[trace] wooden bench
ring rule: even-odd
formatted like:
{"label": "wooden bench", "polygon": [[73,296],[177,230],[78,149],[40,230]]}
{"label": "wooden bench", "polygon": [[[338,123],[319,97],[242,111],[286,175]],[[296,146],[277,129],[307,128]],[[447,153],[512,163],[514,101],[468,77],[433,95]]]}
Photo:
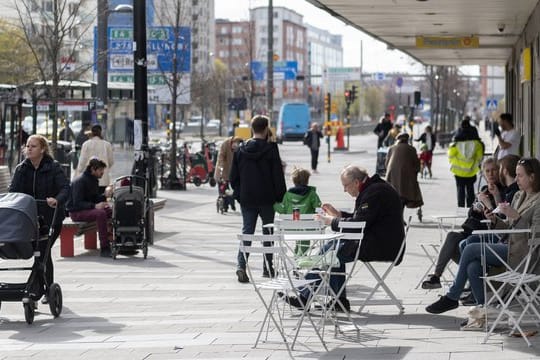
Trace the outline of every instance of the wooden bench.
{"label": "wooden bench", "polygon": [[[74,221],[70,218],[66,218],[63,223],[63,224],[60,236],[60,255],[63,257],[74,257],[74,240],[75,236],[84,235],[84,249],[97,249],[97,226],[96,222],[80,222]],[[166,203],[166,199],[162,198],[151,198],[150,201],[152,230],[153,230],[153,212],[163,209]]]}
{"label": "wooden bench", "polygon": [[60,255],[63,257],[74,257],[74,236],[84,235],[84,245],[85,249],[97,249],[97,226],[96,222],[80,222],[74,221],[70,218],[66,218],[63,223],[60,235]]}

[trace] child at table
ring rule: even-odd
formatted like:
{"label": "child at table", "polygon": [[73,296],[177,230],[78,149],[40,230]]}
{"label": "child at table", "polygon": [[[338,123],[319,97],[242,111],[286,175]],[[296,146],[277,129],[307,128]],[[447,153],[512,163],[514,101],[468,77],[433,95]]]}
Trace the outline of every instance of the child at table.
{"label": "child at table", "polygon": [[[316,212],[314,211],[322,205],[319,197],[316,192],[316,188],[308,185],[311,173],[305,169],[295,167],[292,172],[291,177],[294,186],[288,189],[283,198],[282,202],[274,204],[274,209],[277,213],[284,214],[293,214],[293,209],[298,208],[301,214],[312,214]],[[299,256],[305,255],[310,246],[310,240],[306,241],[300,241],[296,243],[295,254]]]}

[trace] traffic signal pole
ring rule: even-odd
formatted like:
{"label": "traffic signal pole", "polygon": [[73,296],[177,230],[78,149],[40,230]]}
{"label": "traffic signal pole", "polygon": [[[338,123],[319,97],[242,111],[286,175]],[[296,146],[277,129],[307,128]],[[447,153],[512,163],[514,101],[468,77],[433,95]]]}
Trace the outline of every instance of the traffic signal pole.
{"label": "traffic signal pole", "polygon": [[330,120],[331,122],[331,94],[329,93],[328,92],[325,98],[326,112],[326,121],[327,125],[326,129],[327,137],[326,141],[327,143],[327,162],[330,163],[331,161],[331,147],[330,143],[331,131]]}

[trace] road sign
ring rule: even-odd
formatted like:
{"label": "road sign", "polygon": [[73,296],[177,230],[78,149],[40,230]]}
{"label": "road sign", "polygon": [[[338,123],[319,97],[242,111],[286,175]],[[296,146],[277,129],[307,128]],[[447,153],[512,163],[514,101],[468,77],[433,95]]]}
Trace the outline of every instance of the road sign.
{"label": "road sign", "polygon": [[[298,61],[275,61],[273,64],[274,75],[274,79],[279,80],[296,80],[296,76],[298,71]],[[267,67],[267,63],[259,61],[252,61],[251,64],[252,79],[261,81],[266,79]],[[280,75],[276,75],[276,73],[280,73]]]}
{"label": "road sign", "polygon": [[372,76],[373,79],[379,81],[383,81],[385,78],[385,74],[381,72],[375,72],[377,73],[373,73]]}
{"label": "road sign", "polygon": [[396,80],[396,85],[401,88],[403,84],[403,79],[402,77],[398,77]]}
{"label": "road sign", "polygon": [[495,99],[487,99],[486,102],[486,106],[488,110],[496,110],[498,106],[498,101]]}
{"label": "road sign", "polygon": [[[188,27],[179,27],[178,36],[177,46],[175,39],[176,34],[173,27],[161,26],[149,27],[147,31],[147,68],[149,73],[173,73],[173,59],[176,45],[177,71],[186,73],[190,72],[191,66],[191,29]],[[122,27],[114,26],[108,28],[108,35],[109,71],[114,72],[133,72],[133,31],[131,27]],[[95,64],[97,64],[97,27],[94,30],[94,54]]]}
{"label": "road sign", "polygon": [[327,80],[332,81],[357,81],[361,79],[361,72],[360,67],[329,67],[324,70],[324,76]]}

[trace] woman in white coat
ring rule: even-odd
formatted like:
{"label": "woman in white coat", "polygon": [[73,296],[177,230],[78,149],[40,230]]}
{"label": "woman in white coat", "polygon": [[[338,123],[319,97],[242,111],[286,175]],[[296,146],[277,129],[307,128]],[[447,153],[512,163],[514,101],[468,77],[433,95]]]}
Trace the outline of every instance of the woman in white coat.
{"label": "woman in white coat", "polygon": [[83,143],[76,174],[82,174],[91,158],[97,158],[102,161],[107,165],[104,174],[99,181],[100,190],[103,192],[107,186],[111,183],[110,174],[110,170],[114,164],[114,160],[112,144],[102,138],[102,129],[100,125],[97,124],[92,126],[91,131],[91,138]]}

